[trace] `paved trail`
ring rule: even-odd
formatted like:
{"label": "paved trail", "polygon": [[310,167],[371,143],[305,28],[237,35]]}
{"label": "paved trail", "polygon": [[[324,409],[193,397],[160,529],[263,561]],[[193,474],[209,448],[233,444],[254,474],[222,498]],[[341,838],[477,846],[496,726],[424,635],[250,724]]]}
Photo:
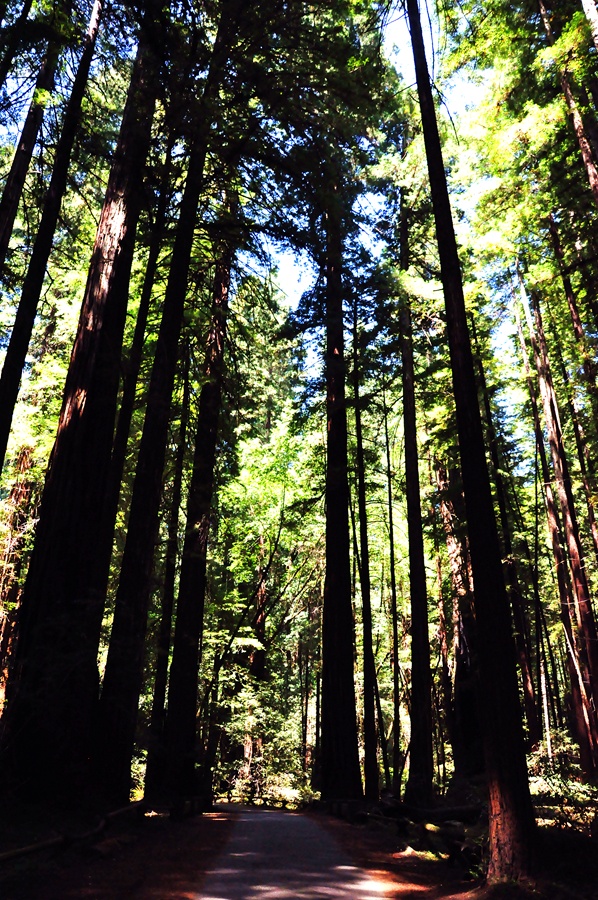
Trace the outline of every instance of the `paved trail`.
{"label": "paved trail", "polygon": [[355,866],[333,838],[316,822],[301,814],[262,810],[240,811],[229,842],[207,875],[201,891],[195,896],[195,900],[315,900],[321,898],[332,900],[379,900],[393,896],[392,885],[374,880],[371,874]]}

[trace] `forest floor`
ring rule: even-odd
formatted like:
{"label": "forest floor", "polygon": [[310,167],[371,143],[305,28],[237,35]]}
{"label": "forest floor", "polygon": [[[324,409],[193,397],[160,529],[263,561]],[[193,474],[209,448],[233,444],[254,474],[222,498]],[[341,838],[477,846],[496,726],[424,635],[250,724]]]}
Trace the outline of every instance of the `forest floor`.
{"label": "forest floor", "polygon": [[[175,822],[165,813],[128,814],[113,821],[105,831],[82,840],[73,840],[8,860],[0,860],[0,899],[5,900],[184,900],[201,900],[203,896],[201,884],[230,838],[236,820],[250,809],[216,804],[214,811]],[[379,887],[380,896],[429,900],[502,900],[507,897],[522,900],[598,900],[598,841],[566,828],[541,828],[538,855],[538,881],[527,889],[511,885],[489,888],[479,884],[458,861],[453,863],[430,850],[415,850],[398,837],[396,822],[367,819],[355,824],[313,811],[307,815],[333,837],[352,864],[367,872]],[[80,834],[87,829],[82,821],[38,817],[34,830],[30,821],[34,810],[23,810],[20,817],[2,816],[0,836],[0,852],[43,840],[59,830]],[[296,859],[302,848],[291,844],[288,859]],[[313,896],[338,896],[328,891]],[[284,820],[278,811],[277,829]],[[358,891],[355,900],[364,900]]]}

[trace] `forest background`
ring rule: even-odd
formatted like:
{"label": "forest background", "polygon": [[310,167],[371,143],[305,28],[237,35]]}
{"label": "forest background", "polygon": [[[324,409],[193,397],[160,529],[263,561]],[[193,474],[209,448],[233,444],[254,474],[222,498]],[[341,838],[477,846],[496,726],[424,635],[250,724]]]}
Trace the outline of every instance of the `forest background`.
{"label": "forest background", "polygon": [[[394,7],[365,0],[327,0],[313,8],[296,0],[148,3],[28,2],[0,4],[1,160],[4,187],[0,201],[2,530],[1,608],[2,768],[5,791],[54,803],[158,797],[229,795],[294,803],[312,798],[378,800],[381,788],[421,809],[447,797],[470,803],[490,784],[490,877],[518,877],[530,868],[533,821],[525,754],[534,791],[568,789],[588,827],[598,763],[598,646],[593,603],[598,584],[596,343],[598,322],[595,222],[598,199],[598,18],[594,3],[445,4],[427,14],[436,54],[430,86],[417,3]],[[409,20],[418,86],[405,82],[384,51],[384,32],[397,17]],[[289,309],[274,262],[282,253],[300,259],[313,275],[298,303]],[[452,117],[441,93],[450,80],[473,98]]]}

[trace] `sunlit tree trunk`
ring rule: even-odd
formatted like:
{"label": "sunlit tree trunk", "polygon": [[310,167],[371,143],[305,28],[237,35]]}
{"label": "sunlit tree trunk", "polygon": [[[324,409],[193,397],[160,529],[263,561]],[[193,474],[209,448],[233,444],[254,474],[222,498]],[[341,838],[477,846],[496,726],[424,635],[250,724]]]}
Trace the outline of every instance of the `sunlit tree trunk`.
{"label": "sunlit tree trunk", "polygon": [[0,203],[0,272],[3,271],[15,220],[35,146],[50,94],[53,90],[55,75],[61,46],[56,40],[50,42],[40,69],[27,115],[16,146],[11,168],[5,183]]}
{"label": "sunlit tree trunk", "polygon": [[411,610],[411,728],[409,773],[405,791],[405,800],[412,805],[428,807],[433,799],[432,694],[428,624],[428,603],[420,494],[417,436],[411,315],[408,300],[404,300],[400,313],[404,430],[405,442],[405,473],[409,551]]}
{"label": "sunlit tree trunk", "polygon": [[479,380],[486,420],[486,424],[500,519],[504,554],[504,565],[513,618],[515,640],[518,657],[530,747],[536,746],[541,739],[542,733],[541,724],[538,714],[538,704],[532,675],[531,652],[529,636],[529,625],[526,616],[511,536],[511,527],[507,507],[507,497],[502,472],[498,443],[498,437],[493,419],[489,394],[476,333],[472,321],[472,330],[477,353]]}
{"label": "sunlit tree trunk", "polygon": [[201,100],[196,115],[197,130],[190,149],[187,176],[181,202],[168,279],[162,307],[162,316],[148,391],[146,411],[133,488],[127,535],[115,601],[115,610],[100,704],[95,752],[97,775],[104,791],[116,802],[126,802],[130,792],[131,762],[134,748],[139,696],[142,688],[147,616],[151,592],[154,550],[156,540],[171,399],[173,389],[198,207],[202,187],[208,136],[208,122],[223,68],[229,56],[229,46],[238,26],[239,5],[232,0],[224,5]]}
{"label": "sunlit tree trunk", "polygon": [[401,775],[403,764],[401,749],[400,694],[399,647],[398,612],[396,577],[393,513],[392,469],[388,423],[388,411],[384,394],[383,396],[387,492],[389,532],[390,575],[391,587],[392,652],[393,698],[393,748],[392,771],[392,791],[395,796],[400,797],[401,781]]}
{"label": "sunlit tree trunk", "polygon": [[301,766],[303,773],[307,773],[308,769],[308,734],[311,666],[309,641],[300,636],[298,644],[298,663],[301,706]]}
{"label": "sunlit tree trunk", "polygon": [[406,0],[435,220],[447,320],[447,327],[472,565],[475,588],[475,606],[480,666],[481,695],[485,698],[482,713],[485,759],[489,793],[489,833],[490,855],[488,877],[491,882],[519,879],[529,875],[532,859],[535,825],[527,775],[524,741],[508,600],[503,576],[501,555],[485,454],[485,448],[475,382],[475,376],[466,316],[461,274],[432,92],[428,72],[417,0]]}
{"label": "sunlit tree trunk", "polygon": [[573,611],[576,605],[572,584],[568,575],[568,561],[561,542],[561,526],[551,486],[551,481],[535,389],[532,381],[525,340],[519,316],[516,312],[517,327],[533,414],[536,443],[540,460],[548,527],[555,564],[560,603],[561,620],[565,632],[567,665],[571,689],[571,702],[574,736],[580,748],[580,762],[585,775],[591,778],[595,775],[598,762],[598,729],[595,714],[590,708],[588,694],[590,681],[586,660],[581,659],[574,633]]}
{"label": "sunlit tree trunk", "polygon": [[206,588],[208,542],[214,485],[217,440],[224,378],[224,354],[229,292],[234,248],[227,246],[216,263],[212,299],[212,313],[204,369],[205,380],[200,394],[194,457],[187,504],[185,537],[182,556],[172,660],[169,679],[168,708],[165,732],[166,748],[167,782],[176,797],[192,796],[194,791],[196,730],[197,722],[198,672]]}
{"label": "sunlit tree trunk", "polygon": [[259,534],[259,559],[257,572],[258,580],[258,585],[256,593],[255,610],[252,625],[255,636],[260,644],[252,652],[250,658],[250,671],[252,676],[259,681],[263,681],[266,674],[266,646],[265,648],[268,596],[266,574],[264,568],[265,541],[263,533]]}
{"label": "sunlit tree trunk", "polygon": [[[43,203],[42,213],[23,286],[16,316],[6,353],[0,378],[0,469],[3,464],[22,373],[28,349],[63,196],[66,190],[70,160],[80,118],[82,103],[88,79],[102,12],[103,2],[96,0],[93,7],[83,50],[64,117],[60,138],[56,149],[50,184]],[[0,259],[2,254],[0,236]]]}
{"label": "sunlit tree trunk", "polygon": [[[590,681],[589,689],[596,705],[598,705],[598,638],[585,566],[584,556],[577,518],[567,458],[565,451],[556,396],[552,381],[542,320],[537,296],[532,292],[531,299],[534,316],[534,325],[528,321],[538,376],[558,498],[560,506],[566,544],[569,557],[578,629],[589,671]],[[525,312],[529,314],[522,287],[522,296]]]}
{"label": "sunlit tree trunk", "polygon": [[[582,158],[590,188],[595,202],[598,206],[598,171],[590,143],[580,110],[573,93],[571,77],[565,68],[560,71],[561,86]],[[555,40],[550,20],[550,15],[543,1],[539,0],[540,15],[549,45],[553,47]]]}
{"label": "sunlit tree trunk", "polygon": [[26,446],[21,448],[16,463],[16,480],[5,503],[9,513],[7,527],[6,544],[0,570],[0,716],[4,705],[6,688],[14,650],[15,627],[21,595],[20,576],[23,568],[25,543],[27,525],[33,516],[34,494],[30,471],[33,461],[31,448]]}
{"label": "sunlit tree trunk", "polygon": [[589,348],[575,293],[566,266],[558,228],[554,215],[550,214],[548,218],[548,223],[554,254],[560,271],[563,289],[567,301],[574,334],[582,359],[583,375],[592,409],[594,420],[598,421],[598,390],[596,382],[597,368]]}
{"label": "sunlit tree trunk", "polygon": [[122,361],[122,384],[120,404],[114,435],[101,527],[95,550],[98,575],[98,585],[103,594],[107,591],[122,481],[129,445],[130,430],[137,399],[138,384],[146,340],[147,323],[152,305],[153,290],[157,272],[159,258],[165,236],[167,211],[172,195],[172,185],[170,181],[172,170],[172,154],[174,139],[172,134],[168,138],[160,195],[154,214],[143,282],[140,295],[133,336],[126,358]]}
{"label": "sunlit tree trunk", "polygon": [[434,547],[436,559],[437,599],[438,623],[437,634],[440,653],[440,687],[442,708],[444,715],[444,719],[449,740],[452,746],[454,742],[454,715],[452,682],[451,661],[449,653],[449,634],[445,606],[445,600],[443,588],[443,570],[436,533],[436,524],[434,521]]}
{"label": "sunlit tree trunk", "polygon": [[358,306],[356,301],[354,307],[353,336],[353,385],[355,409],[356,452],[359,523],[359,569],[362,603],[363,649],[363,672],[364,786],[365,800],[375,803],[379,797],[379,773],[377,757],[376,714],[375,710],[376,670],[372,639],[371,583],[366,496],[365,465],[362,420],[362,401],[360,397],[360,365],[358,340]]}
{"label": "sunlit tree trunk", "polygon": [[553,344],[564,387],[564,397],[574,438],[580,475],[586,502],[587,516],[587,521],[592,539],[595,558],[598,562],[598,526],[594,504],[595,491],[593,474],[594,462],[584,434],[578,411],[576,407],[574,395],[569,376],[555,329],[553,320],[552,327]]}
{"label": "sunlit tree trunk", "polygon": [[[66,380],[57,435],[50,460],[19,621],[15,686],[5,721],[6,744],[23,790],[36,785],[50,793],[78,793],[87,786],[92,720],[98,693],[97,655],[105,597],[98,587],[96,545],[108,478],[119,381],[120,358],[137,221],[141,210],[143,171],[150,138],[156,88],[154,60],[143,28],[93,251],[77,333]],[[149,11],[144,25],[152,25]]]}

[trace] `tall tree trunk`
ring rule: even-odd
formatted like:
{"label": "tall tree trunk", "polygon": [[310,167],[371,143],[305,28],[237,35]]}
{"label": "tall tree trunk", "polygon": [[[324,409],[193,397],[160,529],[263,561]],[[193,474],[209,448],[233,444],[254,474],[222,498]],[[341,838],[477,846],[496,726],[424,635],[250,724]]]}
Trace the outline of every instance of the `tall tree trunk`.
{"label": "tall tree trunk", "polygon": [[[4,87],[14,59],[21,45],[23,36],[23,30],[32,6],[32,0],[25,0],[19,16],[14,23],[4,29],[5,31],[0,48],[2,54],[0,62],[0,90]],[[4,11],[2,13],[2,22],[8,3],[3,3]]]}
{"label": "tall tree trunk", "polygon": [[16,625],[21,593],[20,578],[24,560],[24,546],[28,522],[33,518],[34,493],[31,479],[32,449],[26,446],[21,448],[16,463],[16,480],[6,501],[9,512],[6,542],[0,573],[0,717],[5,703],[6,688],[13,656]]}
{"label": "tall tree trunk", "polygon": [[449,654],[448,630],[443,587],[443,570],[439,550],[439,545],[436,533],[436,522],[434,522],[434,547],[436,559],[437,593],[438,627],[437,631],[440,654],[440,685],[442,706],[447,734],[452,747],[454,741],[454,714],[451,665]]}
{"label": "tall tree trunk", "polygon": [[321,667],[316,667],[315,679],[316,683],[315,711],[314,730],[314,748],[311,785],[314,790],[320,790],[321,786]]}
{"label": "tall tree trunk", "polygon": [[179,525],[190,400],[190,382],[189,375],[190,353],[188,343],[183,351],[183,392],[172,491],[165,559],[160,621],[157,636],[153,699],[149,730],[149,742],[145,781],[145,798],[159,798],[163,795],[165,778],[164,769],[165,752],[164,741],[165,711],[173,614],[175,603],[177,564],[179,544]]}
{"label": "tall tree trunk", "polygon": [[5,183],[0,203],[0,274],[3,270],[19,204],[48,99],[53,90],[56,70],[61,46],[57,39],[50,41],[38,75],[31,102],[16,148],[11,168]]}
{"label": "tall tree trunk", "polygon": [[428,72],[417,0],[407,0],[407,7],[431,189],[447,318],[447,326],[473,573],[475,588],[475,607],[479,649],[481,693],[484,698],[483,719],[484,746],[489,793],[489,830],[490,856],[488,879],[492,882],[523,878],[530,872],[535,826],[527,776],[523,730],[519,703],[515,655],[500,549],[485,454],[485,448],[475,382],[475,376],[466,316],[461,274],[432,92]]}
{"label": "tall tree trunk", "polygon": [[309,643],[300,636],[298,644],[298,658],[299,680],[301,704],[301,751],[300,755],[302,772],[305,774],[308,770],[308,731],[309,717],[310,683],[311,671],[310,666]]}
{"label": "tall tree trunk", "polygon": [[204,369],[205,380],[200,395],[194,458],[187,505],[187,520],[182,557],[168,698],[168,711],[165,730],[167,782],[176,797],[192,796],[194,792],[198,681],[198,672],[206,586],[207,552],[214,485],[217,441],[224,375],[224,352],[231,271],[235,249],[230,245],[225,247],[216,263],[212,299],[212,312]]}
{"label": "tall tree trunk", "polygon": [[[60,138],[56,150],[50,184],[44,200],[42,214],[22,290],[21,297],[0,377],[0,469],[3,464],[22,373],[33,328],[62,200],[66,189],[69,165],[76,135],[102,13],[103,0],[95,0],[82,53],[65,114]],[[0,259],[1,255],[1,240],[0,236]]]}
{"label": "tall tree trunk", "polygon": [[363,649],[364,763],[364,784],[366,801],[374,803],[379,799],[379,773],[377,757],[376,714],[375,710],[376,670],[372,636],[371,581],[366,498],[365,467],[361,410],[362,403],[359,390],[360,368],[358,337],[358,309],[355,301],[354,306],[353,337],[353,385],[355,409],[356,452],[358,491],[359,531],[359,569],[362,603]]}
{"label": "tall tree trunk", "polygon": [[390,444],[388,426],[388,412],[384,393],[383,395],[386,465],[387,493],[388,510],[391,594],[392,647],[393,701],[393,737],[392,788],[393,793],[396,797],[400,797],[401,781],[401,774],[403,766],[403,760],[401,752],[400,697],[399,646],[397,592],[395,563],[392,476]]}
{"label": "tall tree trunk", "polygon": [[474,324],[472,323],[472,332],[477,355],[479,379],[486,420],[486,424],[500,519],[503,543],[506,580],[512,608],[515,642],[518,656],[530,747],[536,746],[542,738],[541,722],[538,716],[538,704],[532,675],[531,652],[529,640],[529,626],[526,615],[517,569],[511,535],[511,528],[507,507],[507,498],[499,455],[498,436],[493,420],[489,394]]}
{"label": "tall tree trunk", "polygon": [[266,580],[263,566],[265,541],[264,535],[260,532],[259,540],[258,586],[256,593],[256,607],[252,625],[255,636],[259,644],[252,652],[250,657],[249,668],[252,677],[259,681],[264,681],[266,670],[266,649],[265,645],[266,635],[267,605],[268,596]]}
{"label": "tall tree trunk", "polygon": [[387,792],[391,792],[392,784],[389,755],[388,752],[388,745],[381,700],[378,678],[376,673],[374,685],[375,691],[376,712],[378,727],[378,739],[381,749],[382,760],[384,775],[384,785]]}
{"label": "tall tree trunk", "polygon": [[99,709],[96,747],[97,775],[102,789],[116,803],[127,802],[130,789],[130,769],[135,737],[139,696],[141,692],[147,615],[151,592],[154,550],[156,540],[170,407],[177,361],[177,351],[183,315],[190,258],[205,157],[204,142],[192,148],[187,179],[182,201],[167,287],[162,309],[162,317],[148,392],[146,412],[134,480],[127,534],[115,603],[115,610]]}
{"label": "tall tree trunk", "polygon": [[548,223],[554,254],[560,271],[562,283],[572,322],[573,332],[581,354],[584,377],[593,414],[594,420],[598,420],[598,390],[596,382],[597,369],[596,364],[588,347],[585,333],[575,293],[567,270],[555,216],[551,213],[548,217]]}
{"label": "tall tree trunk", "polygon": [[[595,202],[598,206],[598,170],[580,110],[574,96],[570,76],[566,69],[560,72],[561,86],[573,127],[582,158],[589,184]],[[540,13],[549,46],[554,46],[555,40],[550,21],[550,16],[543,0],[538,0]]]}
{"label": "tall tree trunk", "polygon": [[408,300],[404,299],[399,315],[402,369],[404,435],[405,441],[405,472],[409,553],[411,611],[411,733],[409,773],[405,791],[405,801],[416,806],[429,807],[433,800],[432,687],[428,625],[428,603],[420,494],[415,395],[411,314]]}
{"label": "tall tree trunk", "polygon": [[525,340],[519,316],[516,311],[517,326],[532,409],[537,448],[539,453],[548,527],[555,564],[560,603],[561,619],[565,633],[567,652],[567,665],[571,688],[571,699],[573,716],[574,736],[580,747],[581,770],[591,779],[595,774],[598,761],[598,731],[595,714],[589,710],[589,676],[587,670],[587,661],[581,660],[573,633],[572,611],[576,605],[572,583],[568,576],[568,561],[561,543],[562,529],[552,491],[550,473],[544,443],[543,429],[540,421],[537,398],[531,376]]}
{"label": "tall tree trunk", "polygon": [[143,171],[149,144],[156,91],[155,63],[146,34],[153,22],[148,11],[140,42],[96,238],[76,337],[67,376],[57,434],[48,469],[34,545],[19,618],[18,669],[6,719],[6,753],[11,753],[19,784],[54,793],[79,793],[88,783],[91,725],[98,689],[97,653],[105,599],[98,582],[96,547],[108,476],[119,380],[120,358],[136,229],[141,207]]}
{"label": "tall tree trunk", "polygon": [[179,216],[148,393],[147,406],[134,483],[127,536],[115,602],[115,612],[99,709],[96,754],[98,777],[104,789],[115,802],[126,802],[129,796],[131,761],[134,747],[139,698],[142,686],[145,635],[152,580],[153,559],[157,530],[170,407],[176,367],[178,342],[182,323],[197,213],[202,186],[209,127],[213,112],[212,106],[229,53],[230,43],[236,35],[243,4],[242,0],[229,0],[223,6],[202,97],[197,114],[198,131],[193,139]]}
{"label": "tall tree trunk", "polygon": [[134,332],[128,355],[122,366],[123,371],[121,400],[114,435],[101,527],[96,543],[95,553],[98,576],[98,589],[107,594],[113,545],[123,476],[129,444],[130,429],[136,404],[139,375],[143,358],[148,318],[152,304],[152,297],[160,253],[165,235],[167,210],[172,196],[171,174],[172,170],[172,154],[175,137],[171,132],[168,139],[160,195],[155,212],[149,245],[148,256],[138,307]]}
{"label": "tall tree trunk", "polygon": [[598,707],[598,640],[588,581],[586,576],[584,556],[577,519],[568,464],[565,451],[556,396],[552,381],[542,320],[537,296],[532,292],[531,299],[534,314],[535,332],[530,319],[522,285],[522,298],[528,321],[540,387],[557,491],[564,529],[564,534],[569,557],[578,629],[590,675],[590,690],[596,707]]}
{"label": "tall tree trunk", "polygon": [[452,472],[450,480],[445,468],[439,460],[435,460],[435,467],[439,509],[444,531],[453,591],[453,643],[454,663],[452,744],[455,770],[455,781],[466,781],[483,773],[484,765],[481,729],[481,703],[474,615],[474,596],[468,540],[465,534],[459,534],[455,523],[461,523],[464,517],[458,505],[462,506],[462,496],[459,484],[460,480]]}
{"label": "tall tree trunk", "polygon": [[[555,348],[558,362],[565,391],[565,399],[570,422],[573,430],[579,468],[586,503],[587,515],[587,522],[590,531],[595,557],[598,562],[598,524],[596,520],[596,512],[594,506],[595,489],[594,464],[575,403],[574,394],[565,362],[557,338]],[[556,333],[553,329],[553,337],[556,337]]]}
{"label": "tall tree trunk", "polygon": [[359,765],[353,666],[354,631],[351,598],[351,576],[349,522],[349,499],[343,315],[341,204],[338,177],[333,174],[329,179],[330,196],[325,216],[326,236],[326,347],[325,365],[327,394],[326,534],[326,571],[324,591],[322,633],[321,792],[323,800],[358,799],[363,795]]}

